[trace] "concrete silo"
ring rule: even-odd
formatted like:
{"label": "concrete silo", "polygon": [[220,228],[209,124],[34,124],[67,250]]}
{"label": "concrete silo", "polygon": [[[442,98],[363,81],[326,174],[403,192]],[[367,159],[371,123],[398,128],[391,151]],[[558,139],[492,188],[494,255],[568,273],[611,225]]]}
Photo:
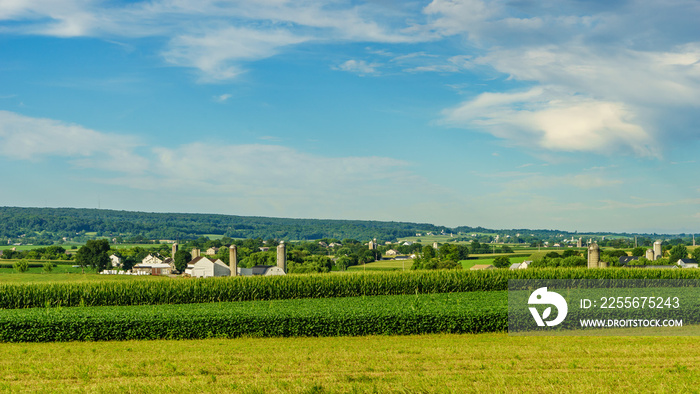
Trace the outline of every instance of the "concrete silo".
{"label": "concrete silo", "polygon": [[237,276],[237,246],[232,244],[229,248],[229,260],[230,276]]}
{"label": "concrete silo", "polygon": [[287,266],[286,261],[286,247],[284,243],[284,241],[281,241],[277,248],[277,266],[282,269],[285,273],[286,275],[287,271],[286,266]]}
{"label": "concrete silo", "polygon": [[651,249],[647,249],[645,254],[645,258],[651,261],[654,261],[654,251]]}
{"label": "concrete silo", "polygon": [[597,243],[591,243],[588,248],[588,268],[600,268],[600,251],[598,246]]}
{"label": "concrete silo", "polygon": [[663,257],[662,246],[662,241],[658,240],[654,242],[653,247],[654,259],[652,260],[656,260],[659,259]]}

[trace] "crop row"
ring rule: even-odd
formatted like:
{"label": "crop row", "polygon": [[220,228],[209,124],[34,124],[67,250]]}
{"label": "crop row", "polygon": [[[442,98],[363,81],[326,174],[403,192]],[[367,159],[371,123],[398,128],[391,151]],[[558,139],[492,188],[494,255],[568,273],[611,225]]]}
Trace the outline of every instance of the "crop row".
{"label": "crop row", "polygon": [[578,268],[562,269],[543,268],[539,269],[515,270],[461,271],[454,270],[432,271],[386,272],[359,274],[333,274],[295,275],[268,277],[230,277],[201,279],[183,278],[155,281],[132,280],[123,281],[68,282],[17,284],[0,284],[0,309],[69,306],[147,305],[223,302],[258,300],[347,297],[382,295],[418,294],[508,290],[508,279],[700,279],[700,270],[685,270],[611,269],[591,270]]}
{"label": "crop row", "polygon": [[247,336],[262,337],[386,335],[399,335],[437,333],[476,333],[507,330],[507,292],[474,293],[357,297],[322,299],[255,301],[227,303],[69,308],[50,308],[20,309],[0,311],[0,342],[31,342],[163,339],[192,339]]}

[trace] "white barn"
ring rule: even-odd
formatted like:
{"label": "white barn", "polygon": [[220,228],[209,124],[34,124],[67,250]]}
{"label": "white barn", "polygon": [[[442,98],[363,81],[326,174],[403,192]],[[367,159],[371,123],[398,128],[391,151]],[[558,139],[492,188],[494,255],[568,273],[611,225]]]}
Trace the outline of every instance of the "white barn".
{"label": "white barn", "polygon": [[226,276],[230,276],[231,272],[229,267],[219,259],[213,260],[203,256],[201,256],[194,259],[188,263],[188,267],[185,271],[185,273],[193,277],[203,277]]}

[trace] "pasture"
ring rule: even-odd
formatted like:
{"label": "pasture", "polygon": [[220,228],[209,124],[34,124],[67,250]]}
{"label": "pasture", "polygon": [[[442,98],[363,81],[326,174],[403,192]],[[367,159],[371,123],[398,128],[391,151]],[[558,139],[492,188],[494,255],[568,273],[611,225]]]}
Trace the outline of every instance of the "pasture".
{"label": "pasture", "polygon": [[239,392],[243,393],[448,392],[692,392],[697,390],[697,375],[700,369],[700,345],[694,337],[515,337],[500,333],[483,334],[442,334],[407,336],[326,337],[320,338],[253,338],[157,341],[0,344],[0,389],[4,391],[154,392]]}

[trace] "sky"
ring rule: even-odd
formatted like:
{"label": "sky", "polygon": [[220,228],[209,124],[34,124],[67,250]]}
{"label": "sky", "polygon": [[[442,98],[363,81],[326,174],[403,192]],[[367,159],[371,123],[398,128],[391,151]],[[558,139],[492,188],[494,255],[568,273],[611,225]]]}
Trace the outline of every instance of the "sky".
{"label": "sky", "polygon": [[700,5],[696,0],[584,1],[580,0],[282,1],[150,0],[2,0],[0,12],[0,206],[96,208],[153,212],[210,213],[273,217],[407,221],[457,226],[629,232],[700,233]]}

